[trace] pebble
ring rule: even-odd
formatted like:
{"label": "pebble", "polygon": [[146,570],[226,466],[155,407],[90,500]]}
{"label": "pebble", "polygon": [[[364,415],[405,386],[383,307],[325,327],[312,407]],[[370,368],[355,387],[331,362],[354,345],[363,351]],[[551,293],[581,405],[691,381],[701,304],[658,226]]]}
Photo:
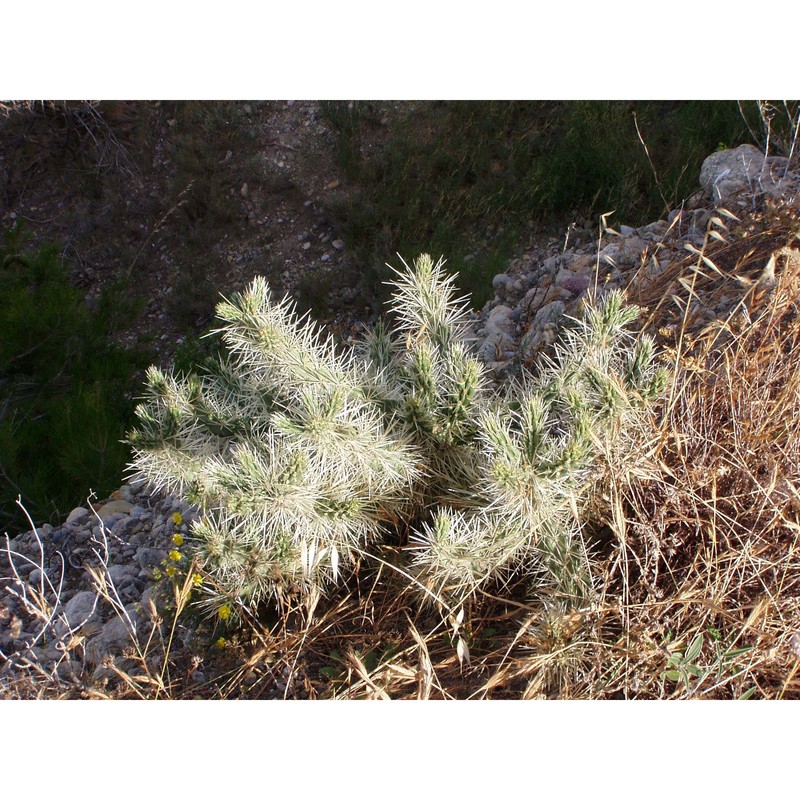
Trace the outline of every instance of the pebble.
{"label": "pebble", "polygon": [[113,515],[122,513],[127,515],[133,507],[132,503],[122,500],[114,500],[103,505],[98,512],[98,516],[105,522],[109,520]]}
{"label": "pebble", "polygon": [[88,509],[81,507],[77,507],[71,511],[67,517],[66,522],[68,523],[79,522],[85,518],[89,515]]}

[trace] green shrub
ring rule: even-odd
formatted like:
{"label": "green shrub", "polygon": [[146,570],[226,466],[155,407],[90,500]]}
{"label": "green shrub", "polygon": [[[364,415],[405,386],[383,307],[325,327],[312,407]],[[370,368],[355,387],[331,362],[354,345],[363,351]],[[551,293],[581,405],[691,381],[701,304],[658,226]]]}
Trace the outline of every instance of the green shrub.
{"label": "green shrub", "polygon": [[297,316],[288,300],[275,303],[263,278],[216,308],[227,353],[200,375],[169,375],[155,368],[149,369],[145,402],[137,408],[138,426],[129,436],[134,449],[133,469],[154,483],[199,504],[203,511],[193,530],[192,543],[221,592],[208,598],[211,607],[228,607],[233,598],[248,608],[291,591],[315,593],[335,581],[388,532],[412,529],[410,573],[423,597],[434,598],[450,611],[460,606],[487,582],[520,567],[536,572],[540,588],[567,604],[580,603],[592,591],[580,526],[609,464],[634,465],[640,457],[643,422],[650,404],[663,390],[664,372],[655,366],[653,341],[626,333],[639,309],[625,306],[621,293],[610,293],[567,331],[553,361],[544,363],[539,373],[499,392],[490,391],[483,364],[470,349],[466,301],[455,298],[453,280],[425,254],[397,277],[392,307],[394,330],[380,322],[356,348],[343,352],[311,322]]}
{"label": "green shrub", "polygon": [[133,414],[132,390],[134,369],[144,367],[150,354],[127,352],[110,345],[109,337],[126,311],[124,297],[106,292],[92,313],[78,291],[70,285],[57,247],[43,247],[32,255],[22,254],[19,230],[6,231],[0,251],[0,509],[0,523],[13,531],[26,527],[25,518],[14,503],[19,495],[36,521],[51,518],[83,501],[89,488],[101,494],[118,486],[130,451],[122,440]]}

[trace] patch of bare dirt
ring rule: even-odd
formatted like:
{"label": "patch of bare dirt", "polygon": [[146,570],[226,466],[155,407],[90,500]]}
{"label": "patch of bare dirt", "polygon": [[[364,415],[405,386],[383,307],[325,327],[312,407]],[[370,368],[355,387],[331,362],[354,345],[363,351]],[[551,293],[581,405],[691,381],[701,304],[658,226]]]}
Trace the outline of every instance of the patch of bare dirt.
{"label": "patch of bare dirt", "polygon": [[5,229],[21,222],[29,236],[29,247],[58,242],[75,285],[86,290],[86,303],[93,304],[102,290],[139,303],[139,311],[128,318],[121,339],[127,345],[142,343],[154,348],[162,365],[169,365],[177,347],[211,325],[217,299],[245,287],[256,274],[266,275],[278,296],[288,292],[345,338],[368,313],[355,268],[332,220],[331,208],[347,190],[347,182],[336,165],[334,137],[317,102],[84,102],[7,104],[0,114],[0,221]]}

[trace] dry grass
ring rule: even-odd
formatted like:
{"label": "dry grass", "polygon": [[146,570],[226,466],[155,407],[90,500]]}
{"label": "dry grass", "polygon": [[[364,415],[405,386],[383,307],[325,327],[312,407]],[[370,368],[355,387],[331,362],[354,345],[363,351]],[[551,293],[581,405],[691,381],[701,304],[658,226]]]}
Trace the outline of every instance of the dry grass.
{"label": "dry grass", "polygon": [[[673,371],[667,399],[652,422],[650,473],[632,474],[618,467],[605,483],[606,522],[586,529],[598,591],[595,603],[575,611],[529,599],[524,578],[478,596],[462,620],[443,620],[435,609],[421,610],[399,567],[402,545],[387,546],[378,559],[365,559],[359,572],[336,598],[284,607],[272,620],[245,618],[219,647],[219,629],[205,632],[205,650],[176,649],[177,630],[192,613],[185,586],[175,585],[175,615],[157,621],[149,637],[121,659],[110,659],[99,678],[79,671],[69,681],[30,667],[2,680],[5,697],[445,699],[522,698],[800,698],[800,333],[800,259],[796,255],[796,223],[789,209],[767,208],[739,220],[711,220],[706,246],[652,281],[631,284],[632,299],[650,308],[644,326],[660,335]],[[739,293],[728,318],[709,324],[696,310],[732,290]],[[66,649],[77,665],[83,644],[79,636]]]}

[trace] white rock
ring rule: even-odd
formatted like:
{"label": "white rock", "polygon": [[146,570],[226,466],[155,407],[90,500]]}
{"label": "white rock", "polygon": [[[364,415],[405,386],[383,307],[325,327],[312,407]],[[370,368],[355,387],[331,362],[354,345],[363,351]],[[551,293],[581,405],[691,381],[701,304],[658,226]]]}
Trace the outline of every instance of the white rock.
{"label": "white rock", "polygon": [[122,485],[119,490],[120,498],[125,501],[133,503],[134,499],[134,494],[131,489],[129,485]]}
{"label": "white rock", "polygon": [[98,512],[98,516],[105,521],[115,514],[129,514],[133,507],[132,503],[122,500],[113,500],[103,506]]}
{"label": "white rock", "polygon": [[540,328],[549,323],[557,322],[563,313],[565,306],[562,301],[557,300],[547,304],[538,310],[531,325],[531,328]]}
{"label": "white rock", "polygon": [[99,597],[94,591],[81,591],[74,595],[66,605],[62,613],[63,617],[56,625],[56,631],[59,636],[67,633],[67,626],[74,631],[86,624],[99,619],[100,615],[98,607],[99,603]]}
{"label": "white rock", "polygon": [[502,273],[494,276],[492,280],[492,287],[498,297],[504,298],[507,288],[507,284],[512,280],[510,276],[504,273]]}
{"label": "white rock", "polygon": [[79,522],[83,520],[88,517],[89,513],[87,509],[82,507],[75,507],[69,514],[66,520],[66,523],[72,523]]}
{"label": "white rock", "polygon": [[766,193],[779,197],[786,193],[787,189],[796,188],[797,176],[786,171],[786,166],[782,160],[766,157],[762,151],[750,144],[743,144],[736,148],[713,153],[703,163],[700,175],[701,186],[713,199],[715,203],[721,203],[743,193],[754,195]]}

